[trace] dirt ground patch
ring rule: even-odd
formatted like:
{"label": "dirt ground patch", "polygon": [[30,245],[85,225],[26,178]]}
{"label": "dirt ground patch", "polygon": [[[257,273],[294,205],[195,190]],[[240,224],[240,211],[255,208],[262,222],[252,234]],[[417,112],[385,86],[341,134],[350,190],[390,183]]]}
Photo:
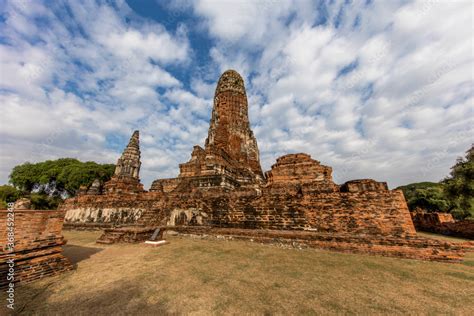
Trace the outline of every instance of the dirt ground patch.
{"label": "dirt ground patch", "polygon": [[179,237],[168,237],[169,244],[156,248],[140,244],[119,244],[108,246],[94,244],[99,232],[82,232],[66,231],[65,235],[69,242],[65,249],[65,255],[69,257],[75,266],[75,270],[56,277],[49,278],[16,288],[16,314],[54,315],[197,314],[336,314],[345,313],[368,314],[470,314],[474,308],[474,254],[470,253],[463,264],[452,264],[330,252],[311,249],[282,249],[275,246],[239,241],[207,240]]}

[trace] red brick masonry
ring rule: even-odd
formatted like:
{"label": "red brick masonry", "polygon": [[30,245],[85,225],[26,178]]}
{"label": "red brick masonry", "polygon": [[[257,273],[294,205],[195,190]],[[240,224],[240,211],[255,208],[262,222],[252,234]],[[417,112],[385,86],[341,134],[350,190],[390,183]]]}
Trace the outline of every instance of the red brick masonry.
{"label": "red brick masonry", "polygon": [[474,220],[469,220],[455,221],[451,214],[435,212],[429,213],[421,211],[410,212],[415,226],[417,230],[418,230],[459,237],[466,238],[474,240]]}
{"label": "red brick masonry", "polygon": [[[62,247],[66,242],[62,234],[64,215],[64,211],[38,210],[14,210],[15,237],[15,245],[13,255],[15,264],[14,268],[15,272],[15,282],[25,283],[72,269],[72,266],[68,259],[62,255]],[[1,249],[0,256],[0,288],[6,287],[9,282],[7,279],[8,267],[7,260],[11,258],[10,254],[6,253],[7,235],[7,210],[0,210],[0,245]]]}

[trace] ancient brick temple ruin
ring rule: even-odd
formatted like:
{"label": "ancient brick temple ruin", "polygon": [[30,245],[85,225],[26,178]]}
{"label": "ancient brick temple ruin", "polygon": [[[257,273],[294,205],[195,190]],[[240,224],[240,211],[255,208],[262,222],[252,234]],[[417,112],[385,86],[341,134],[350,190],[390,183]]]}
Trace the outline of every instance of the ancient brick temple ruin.
{"label": "ancient brick temple ruin", "polygon": [[195,234],[216,235],[265,242],[295,243],[312,247],[350,252],[359,252],[411,258],[446,261],[460,261],[465,251],[464,245],[417,237],[402,191],[389,190],[386,183],[367,179],[349,181],[341,185],[334,183],[331,168],[303,153],[286,155],[277,159],[271,170],[263,173],[261,169],[257,141],[250,127],[248,112],[248,103],[243,79],[236,71],[228,70],[222,74],[217,85],[208,135],[204,147],[194,146],[189,161],[179,165],[180,172],[177,178],[155,180],[147,193],[139,182],[140,157],[139,134],[135,132],[118,163],[113,178],[102,186],[98,182],[78,196],[67,200],[61,207],[66,211],[66,227],[79,229],[104,228],[105,232],[98,242],[138,241],[148,238],[156,227],[166,227],[183,234]]}
{"label": "ancient brick temple ruin", "polygon": [[[118,160],[116,165],[115,172],[110,181],[107,182],[104,186],[104,191],[109,194],[127,192],[139,193],[144,191],[143,186],[140,182],[139,176],[139,172],[141,164],[140,160],[139,137],[139,131],[135,131],[132,136],[122,155]],[[99,189],[96,193],[100,193]]]}

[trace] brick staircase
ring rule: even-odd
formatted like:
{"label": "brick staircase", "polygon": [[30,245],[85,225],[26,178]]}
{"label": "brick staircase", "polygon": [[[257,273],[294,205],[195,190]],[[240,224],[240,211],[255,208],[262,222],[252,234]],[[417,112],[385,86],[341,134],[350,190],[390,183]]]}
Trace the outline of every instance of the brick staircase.
{"label": "brick staircase", "polygon": [[135,226],[120,227],[118,228],[105,229],[103,233],[96,241],[96,243],[105,244],[112,244],[121,242],[124,243],[136,243],[143,242],[151,238],[157,227],[146,226],[148,227],[135,225]]}
{"label": "brick staircase", "polygon": [[113,229],[106,229],[102,235],[96,240],[96,243],[103,244],[111,244],[119,242],[122,238],[125,233],[126,232],[120,231],[113,231]]}

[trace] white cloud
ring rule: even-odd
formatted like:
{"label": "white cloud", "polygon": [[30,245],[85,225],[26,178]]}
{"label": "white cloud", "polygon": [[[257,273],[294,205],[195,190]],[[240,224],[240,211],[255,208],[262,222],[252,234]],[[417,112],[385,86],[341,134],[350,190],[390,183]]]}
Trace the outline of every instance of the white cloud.
{"label": "white cloud", "polygon": [[[157,89],[181,86],[181,82],[164,68],[168,65],[187,65],[190,49],[185,28],[181,27],[174,33],[170,33],[159,24],[146,21],[136,24],[127,24],[118,11],[109,6],[88,1],[68,3],[70,15],[65,19],[57,13],[67,14],[59,4],[53,4],[51,9],[43,7],[40,3],[30,6],[18,6],[16,2],[8,5],[5,9],[4,35],[8,38],[7,43],[0,45],[0,59],[2,71],[0,78],[2,113],[0,128],[1,142],[1,180],[5,182],[12,167],[26,161],[39,161],[64,157],[76,157],[80,159],[114,163],[122,148],[109,148],[107,137],[115,135],[126,142],[134,128],[148,129],[139,122],[149,123],[152,116],[168,116],[168,108],[162,104],[165,99]],[[144,163],[145,184],[149,184],[159,175],[149,170],[153,165]],[[50,26],[46,29],[39,30],[31,21],[33,17],[40,17]],[[144,132],[144,143],[153,147],[152,136]],[[124,3],[119,2],[120,12],[133,15]],[[196,97],[193,101],[201,100]]]}
{"label": "white cloud", "polygon": [[[437,181],[447,175],[452,164],[471,144],[474,134],[473,98],[472,5],[471,1],[392,1],[388,2],[342,1],[320,2],[306,1],[201,1],[182,1],[170,6],[179,11],[178,19],[192,12],[195,24],[178,23],[174,31],[167,30],[162,24],[140,17],[122,1],[110,5],[72,1],[66,13],[63,5],[15,2],[6,4],[2,32],[5,41],[0,43],[0,99],[2,110],[0,129],[1,163],[0,178],[5,182],[11,168],[18,163],[70,156],[104,162],[115,162],[121,148],[111,148],[109,138],[114,135],[125,143],[133,130],[139,128],[141,133],[143,166],[141,176],[146,186],[155,178],[177,176],[178,164],[187,160],[194,144],[202,145],[206,136],[215,85],[220,72],[232,67],[240,72],[246,81],[251,122],[258,141],[264,170],[268,170],[278,156],[290,152],[308,152],[316,159],[333,167],[336,182],[367,177],[388,181],[390,186],[425,180]],[[192,60],[200,44],[189,39],[196,33],[209,40],[209,62]],[[351,64],[355,68],[341,75],[341,69]],[[45,26],[31,23],[41,18]]]}
{"label": "white cloud", "polygon": [[[247,83],[250,100],[250,112],[262,155],[264,169],[268,169],[278,155],[288,152],[305,151],[334,168],[337,181],[342,182],[353,178],[370,177],[380,180],[387,180],[392,187],[404,183],[427,180],[438,181],[448,174],[450,165],[471,145],[473,135],[472,78],[473,57],[471,45],[472,41],[472,5],[469,1],[446,2],[418,1],[412,3],[396,2],[346,5],[344,1],[337,1],[327,5],[327,14],[314,6],[313,11],[320,13],[319,18],[326,18],[330,23],[319,25],[309,24],[297,7],[286,15],[278,10],[271,13],[254,10],[253,22],[245,24],[247,28],[229,22],[228,28],[222,28],[225,16],[223,7],[208,8],[201,2],[196,5],[196,11],[205,17],[210,33],[221,41],[237,42],[244,49],[236,51],[214,48],[213,60],[224,68],[233,64],[248,77],[253,71],[252,81]],[[252,58],[255,50],[249,49],[257,39],[263,47],[258,58]],[[343,67],[355,62],[357,66],[353,71],[338,77],[339,72]],[[295,13],[295,17],[290,23],[286,18]],[[342,13],[336,28],[336,19],[341,9]],[[245,36],[254,30],[256,35]]]}
{"label": "white cloud", "polygon": [[227,41],[236,41],[241,40],[256,45],[265,37],[269,29],[274,26],[279,26],[278,19],[292,11],[291,1],[275,1],[271,0],[257,1],[245,1],[227,0],[221,1],[202,0],[194,2],[194,9],[197,14],[206,17],[204,21],[210,34],[220,39]]}

